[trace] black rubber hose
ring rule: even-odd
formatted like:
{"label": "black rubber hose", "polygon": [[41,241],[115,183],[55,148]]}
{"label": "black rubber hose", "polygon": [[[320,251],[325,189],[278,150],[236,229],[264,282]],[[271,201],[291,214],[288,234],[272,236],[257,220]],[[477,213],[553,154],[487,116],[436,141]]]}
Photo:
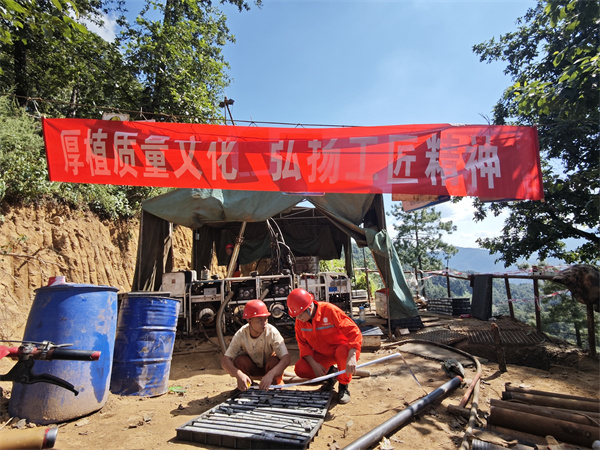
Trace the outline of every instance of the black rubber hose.
{"label": "black rubber hose", "polygon": [[67,348],[59,348],[61,347],[52,349],[48,353],[48,360],[68,360],[91,361],[95,361],[99,359],[101,352],[99,351],[95,351],[79,350]]}

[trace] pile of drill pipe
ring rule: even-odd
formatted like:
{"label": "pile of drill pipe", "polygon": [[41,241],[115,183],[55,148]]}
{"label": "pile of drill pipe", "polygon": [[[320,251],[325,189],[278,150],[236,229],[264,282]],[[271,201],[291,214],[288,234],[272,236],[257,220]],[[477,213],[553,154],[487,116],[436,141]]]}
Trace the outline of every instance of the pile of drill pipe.
{"label": "pile of drill pipe", "polygon": [[595,440],[600,440],[600,400],[554,393],[517,388],[507,385],[502,395],[502,400],[490,400],[490,413],[488,421],[490,425],[511,429],[530,434],[540,436],[552,435],[557,440],[566,443],[584,446],[590,448]]}

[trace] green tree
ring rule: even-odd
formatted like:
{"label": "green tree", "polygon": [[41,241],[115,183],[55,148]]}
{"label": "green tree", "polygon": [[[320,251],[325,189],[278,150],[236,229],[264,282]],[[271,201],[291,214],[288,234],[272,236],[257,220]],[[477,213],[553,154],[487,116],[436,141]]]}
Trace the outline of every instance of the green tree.
{"label": "green tree", "polygon": [[[540,0],[519,22],[518,30],[475,46],[474,50],[485,62],[500,61],[507,63],[505,71],[513,81],[495,107],[493,120],[497,124],[516,124],[538,127],[545,191],[545,201],[523,201],[511,203],[493,203],[486,205],[477,201],[476,220],[482,220],[489,213],[497,215],[507,210],[508,214],[500,237],[478,240],[479,244],[493,253],[499,253],[506,266],[513,264],[520,258],[528,258],[537,251],[541,260],[554,256],[570,263],[578,262],[591,263],[600,261],[600,171],[599,133],[600,107],[598,92],[599,67],[600,17],[598,1],[554,0]],[[568,251],[564,240],[575,237],[580,243],[574,251]]]}
{"label": "green tree", "polygon": [[[355,289],[368,290],[373,300],[376,291],[384,287],[384,285],[380,275],[371,251],[366,248],[359,248],[353,240],[352,242],[352,255],[353,265],[355,270],[354,275],[354,280],[353,284]],[[369,271],[367,276],[365,269]]]}
{"label": "green tree", "polygon": [[[227,27],[225,15],[209,1],[169,0],[163,2],[148,0],[134,23],[127,24],[119,40],[131,69],[145,87],[139,103],[144,110],[163,115],[166,120],[170,114],[178,116],[178,121],[206,121],[220,116],[219,103],[224,97],[224,89],[230,81],[225,71],[229,68],[220,49],[228,42],[235,42]],[[229,0],[240,9],[248,9],[248,3],[237,0]],[[162,21],[155,21],[156,11],[162,12]]]}
{"label": "green tree", "polygon": [[[180,116],[187,116],[190,121],[206,121],[220,116],[219,101],[223,99],[223,89],[229,82],[221,49],[232,37],[227,28],[225,15],[209,1],[147,1],[133,24],[127,22],[122,0],[45,0],[37,2],[6,2],[6,7],[0,7],[0,64],[0,93],[12,92],[29,111],[56,117],[98,117],[104,109],[138,111],[167,120],[181,120]],[[120,40],[108,42],[86,29],[83,23],[101,25],[108,11],[119,14],[118,24],[123,28]],[[239,7],[239,11],[250,8],[244,0],[221,0]]]}
{"label": "green tree", "polygon": [[392,210],[387,214],[395,218],[394,229],[396,233],[394,244],[400,260],[405,267],[411,268],[415,267],[419,269],[422,279],[424,270],[437,270],[443,268],[442,255],[447,255],[451,256],[457,253],[458,249],[442,240],[444,234],[451,234],[457,227],[450,221],[445,222],[441,221],[441,213],[432,208],[427,208],[412,212],[405,212],[399,205],[393,205]]}
{"label": "green tree", "polygon": [[85,27],[75,20],[81,11],[85,13],[89,12],[87,6],[92,4],[88,2],[81,3],[76,1],[68,0],[59,0],[31,2],[21,2],[6,0],[0,7],[0,42],[7,44],[19,41],[27,43],[27,32],[38,32],[50,37],[60,35],[68,38],[75,32],[85,32]]}
{"label": "green tree", "polygon": [[142,200],[166,192],[164,188],[121,186],[49,182],[44,150],[44,143],[40,133],[39,122],[30,117],[23,108],[10,101],[9,97],[0,95],[0,201],[4,204],[27,204],[38,203],[48,200],[60,202],[75,208],[87,209],[95,212],[103,218],[131,217],[139,211]]}
{"label": "green tree", "polygon": [[[584,342],[587,343],[587,317],[585,305],[577,302],[567,293],[560,293],[562,294],[542,297],[541,301],[542,309],[541,318],[542,330],[546,333],[550,335],[559,337],[564,340],[575,344],[582,347]],[[561,284],[549,282],[545,282],[540,284],[542,293],[548,295],[559,292],[565,287]],[[598,332],[598,322],[596,321],[596,332]]]}
{"label": "green tree", "polygon": [[[8,92],[26,70],[25,82],[14,92],[31,113],[53,117],[83,117],[100,118],[102,112],[99,107],[114,105],[115,108],[136,110],[141,92],[141,85],[129,71],[116,44],[107,42],[93,33],[75,35],[69,42],[61,38],[46,40],[39,36],[40,40],[31,40],[28,49],[28,64],[18,70],[13,70],[17,65],[11,64],[0,79],[1,86]],[[52,54],[51,58],[41,56],[45,53]],[[37,98],[51,100],[38,102]]]}
{"label": "green tree", "polygon": [[[24,105],[26,98],[36,96],[37,92],[32,89],[32,81],[40,79],[41,84],[46,83],[49,75],[46,71],[48,63],[55,62],[56,69],[69,67],[71,60],[66,60],[53,53],[58,50],[69,50],[73,41],[87,35],[87,29],[75,19],[97,21],[97,5],[88,1],[52,0],[36,2],[5,2],[5,7],[0,9],[0,48],[1,76],[0,85],[4,91],[14,91]],[[61,71],[52,74],[56,80],[65,80]],[[38,67],[38,62],[44,62],[43,67]]]}
{"label": "green tree", "polygon": [[[128,41],[128,52],[123,53],[119,42],[107,42],[85,28],[80,21],[101,24],[105,13],[112,11],[123,13],[121,0],[44,0],[36,2],[3,2],[0,8],[0,94],[13,93],[31,115],[55,117],[99,117],[103,109],[140,111],[140,105],[149,113],[153,112],[169,116],[183,114],[196,121],[203,121],[215,115],[223,87],[227,84],[226,67],[220,49],[230,38],[225,22],[225,16],[212,6],[209,0],[198,2],[169,0],[164,8],[164,21],[155,22],[141,17],[138,29],[128,28],[123,15],[118,21],[128,33],[139,33],[138,40]],[[49,183],[39,125],[27,122],[25,111],[3,102],[0,106],[0,118],[5,126],[1,138],[5,140],[0,150],[0,200],[24,203],[48,198],[57,198],[74,206],[87,207],[107,217],[129,216],[138,209],[141,201],[165,190],[145,187],[108,186],[61,183]],[[222,0],[237,6],[240,11],[249,7],[244,0]],[[147,2],[145,11],[154,6],[162,8],[161,3]],[[9,134],[24,127],[28,133]],[[31,144],[37,134],[37,142]]]}

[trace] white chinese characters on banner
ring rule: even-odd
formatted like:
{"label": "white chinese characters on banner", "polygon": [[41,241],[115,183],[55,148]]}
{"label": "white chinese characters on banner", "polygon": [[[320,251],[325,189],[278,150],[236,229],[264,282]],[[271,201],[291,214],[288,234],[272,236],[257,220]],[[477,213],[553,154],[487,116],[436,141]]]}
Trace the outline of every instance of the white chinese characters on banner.
{"label": "white chinese characters on banner", "polygon": [[[112,174],[121,176],[128,174],[137,177],[140,173],[135,167],[142,167],[141,176],[147,178],[160,177],[165,178],[170,176],[166,155],[171,150],[170,141],[178,145],[181,157],[182,165],[173,168],[172,175],[178,179],[187,171],[198,180],[204,172],[198,168],[203,156],[210,161],[212,180],[217,180],[219,176],[229,180],[235,180],[239,170],[237,166],[239,159],[236,141],[209,142],[205,154],[197,146],[204,143],[192,135],[189,140],[172,140],[169,136],[151,135],[138,142],[136,133],[114,132],[114,164]],[[310,140],[307,145],[312,153],[306,158],[309,169],[308,180],[334,184],[339,180],[365,176],[367,157],[364,144],[380,144],[371,137],[351,139],[360,153],[359,172],[340,173],[340,149],[335,147],[336,139],[328,140],[324,146],[320,140]],[[417,136],[392,135],[388,144],[389,154],[388,183],[416,183],[424,181],[411,175],[419,162],[415,146]],[[470,183],[476,189],[479,178],[487,179],[489,189],[494,189],[494,179],[501,176],[500,161],[497,154],[497,147],[490,144],[490,137],[486,135],[484,144],[477,145],[476,136],[472,136],[472,145],[465,147],[464,153],[468,158],[464,165],[464,170],[469,173]],[[448,180],[454,183],[461,175],[456,170],[456,160],[460,158],[460,153],[443,151],[441,147],[442,140],[435,133],[426,141],[427,149],[422,155],[426,160],[425,174],[432,186]],[[274,181],[289,179],[300,180],[302,175],[298,154],[294,152],[295,140],[272,142],[270,156],[270,174]],[[110,175],[107,141],[109,135],[101,129],[88,131],[88,137],[85,141],[85,160],[93,176]],[[85,164],[81,160],[79,130],[63,130],[62,135],[62,148],[66,165],[65,169],[76,176]],[[145,161],[136,156],[135,147],[140,148]]]}
{"label": "white chinese characters on banner", "polygon": [[104,121],[77,119],[44,119],[44,134],[51,180],[89,183],[223,189],[311,192],[382,193],[445,196],[478,196],[490,199],[543,199],[543,192],[536,130],[528,127],[427,125],[343,128],[337,129],[289,129],[186,124]]}

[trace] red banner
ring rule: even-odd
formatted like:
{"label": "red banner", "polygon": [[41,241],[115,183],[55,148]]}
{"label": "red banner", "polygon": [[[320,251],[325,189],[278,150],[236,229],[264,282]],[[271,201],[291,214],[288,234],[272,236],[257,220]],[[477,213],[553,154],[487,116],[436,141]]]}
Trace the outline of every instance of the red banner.
{"label": "red banner", "polygon": [[455,126],[447,124],[338,128],[285,128],[70,119],[44,119],[43,126],[49,171],[51,181],[104,184],[235,190],[276,191],[295,193],[387,193],[421,195],[476,196],[487,199],[544,199],[536,128],[505,126]]}

